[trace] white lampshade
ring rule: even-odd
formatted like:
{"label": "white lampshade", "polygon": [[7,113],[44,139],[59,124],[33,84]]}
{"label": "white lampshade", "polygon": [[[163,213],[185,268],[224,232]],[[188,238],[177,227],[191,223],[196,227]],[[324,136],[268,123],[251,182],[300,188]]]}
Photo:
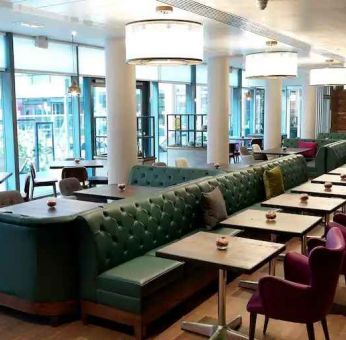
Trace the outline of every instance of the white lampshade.
{"label": "white lampshade", "polygon": [[276,78],[297,77],[297,52],[292,52],[272,51],[270,52],[263,52],[251,54],[246,56],[245,63],[245,74],[247,79],[256,78],[260,79],[263,78]]}
{"label": "white lampshade", "polygon": [[346,68],[344,67],[337,67],[333,68],[327,67],[329,68],[314,69],[310,70],[310,85],[327,85],[331,86],[338,85],[345,85],[346,83]]}
{"label": "white lampshade", "polygon": [[170,20],[162,19],[160,20],[149,20],[133,22],[126,25],[126,59],[128,63],[135,64],[186,64],[191,65],[203,62],[203,25],[197,22],[177,20]]}

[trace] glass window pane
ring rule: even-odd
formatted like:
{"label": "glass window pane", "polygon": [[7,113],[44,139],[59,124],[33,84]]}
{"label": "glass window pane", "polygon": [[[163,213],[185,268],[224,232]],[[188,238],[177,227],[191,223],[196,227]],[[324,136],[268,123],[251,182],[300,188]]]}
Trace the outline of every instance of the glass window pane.
{"label": "glass window pane", "polygon": [[136,68],[136,79],[139,80],[158,81],[159,77],[158,75],[159,73],[158,69],[159,70],[157,66],[137,65]]}
{"label": "glass window pane", "polygon": [[30,74],[23,74],[17,73],[16,78],[18,139],[19,159],[19,165],[20,169],[25,168],[25,164],[27,160],[33,161],[36,165],[38,171],[48,171],[50,163],[53,159],[61,160],[73,157],[73,147],[74,143],[73,138],[73,114],[76,114],[73,109],[77,105],[72,105],[72,101],[77,101],[77,97],[72,97],[66,96],[67,89],[71,82],[70,77],[54,75]]}
{"label": "glass window pane", "polygon": [[207,76],[208,74],[207,69],[207,65],[205,64],[201,64],[196,66],[196,83],[199,84],[207,84]]}
{"label": "glass window pane", "polygon": [[3,126],[4,128],[3,119],[3,106],[2,97],[3,99],[2,92],[2,86],[1,71],[0,73],[0,171],[5,171],[5,154],[4,131]]}
{"label": "glass window pane", "polygon": [[35,47],[35,40],[32,38],[14,36],[14,52],[15,66],[17,70],[51,72],[55,73],[76,74],[74,55],[71,44],[50,41],[47,49]]}
{"label": "glass window pane", "polygon": [[191,68],[190,66],[186,66],[182,65],[184,66],[161,66],[160,69],[160,80],[163,81],[182,82],[186,83],[190,83],[191,81]]}
{"label": "glass window pane", "polygon": [[105,54],[104,49],[100,48],[96,48],[83,46],[79,46],[78,50],[79,54],[79,71],[81,75],[88,76],[96,76],[105,77]]}
{"label": "glass window pane", "polygon": [[0,33],[0,69],[5,69],[6,65],[5,56],[5,37],[4,35]]}
{"label": "glass window pane", "polygon": [[196,87],[196,113],[199,114],[207,114],[208,110],[208,86],[198,85]]}

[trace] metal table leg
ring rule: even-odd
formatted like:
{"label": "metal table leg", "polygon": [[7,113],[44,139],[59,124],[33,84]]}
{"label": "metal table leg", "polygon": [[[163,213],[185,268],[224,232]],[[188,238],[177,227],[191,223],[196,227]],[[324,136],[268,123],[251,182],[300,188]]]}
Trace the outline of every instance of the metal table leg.
{"label": "metal table leg", "polygon": [[183,322],[181,328],[184,330],[192,332],[203,336],[210,337],[210,339],[215,339],[232,337],[240,339],[248,339],[248,336],[242,334],[236,331],[241,325],[242,321],[241,316],[238,316],[226,325],[226,293],[227,275],[227,271],[219,268],[219,275],[218,298],[218,325],[214,325],[195,322]]}
{"label": "metal table leg", "polygon": [[301,241],[301,253],[304,255],[308,254],[307,253],[307,237],[305,233],[303,236],[302,234]]}

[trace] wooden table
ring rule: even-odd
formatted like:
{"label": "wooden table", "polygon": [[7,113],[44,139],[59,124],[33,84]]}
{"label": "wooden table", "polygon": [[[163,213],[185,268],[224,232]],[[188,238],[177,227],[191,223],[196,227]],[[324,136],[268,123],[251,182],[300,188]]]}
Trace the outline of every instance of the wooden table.
{"label": "wooden table", "polygon": [[345,164],[341,166],[333,170],[332,170],[329,172],[327,173],[330,174],[337,175],[346,174],[346,164]]}
{"label": "wooden table", "polygon": [[85,202],[76,200],[60,198],[56,199],[57,203],[56,207],[50,209],[47,205],[48,198],[42,198],[40,199],[34,200],[27,202],[5,207],[0,209],[0,213],[9,213],[21,215],[28,217],[39,218],[64,217],[76,215],[81,213],[101,206],[102,205],[90,202]]}
{"label": "wooden table", "polygon": [[299,211],[303,213],[312,213],[320,216],[324,216],[326,225],[328,223],[330,218],[330,214],[336,210],[341,207],[346,203],[346,199],[310,196],[308,201],[304,203],[300,201],[300,195],[291,193],[284,193],[284,194],[274,197],[266,201],[262,202],[262,206],[273,208],[283,209],[288,210]]}
{"label": "wooden table", "polygon": [[76,167],[95,168],[100,168],[104,167],[104,162],[103,162],[100,160],[80,160],[79,164],[72,160],[66,161],[67,160],[63,161],[55,161],[51,163],[50,168],[51,169],[61,169],[65,167]]}
{"label": "wooden table", "polygon": [[311,148],[288,148],[284,149],[279,147],[279,148],[266,149],[256,152],[253,153],[256,154],[262,154],[280,156],[292,155],[296,154],[300,154],[311,150]]}
{"label": "wooden table", "polygon": [[117,184],[107,184],[109,185],[104,185],[87,189],[74,192],[74,194],[77,198],[79,200],[97,202],[107,202],[108,199],[112,200],[116,200],[128,198],[136,195],[151,194],[149,193],[160,192],[166,188],[160,187],[141,186],[131,185],[127,185],[124,191],[119,191]]}
{"label": "wooden table", "polygon": [[328,171],[328,174],[337,175],[346,174],[346,165],[342,165],[344,166],[341,166],[335,169],[330,171],[329,173]]}
{"label": "wooden table", "polygon": [[276,217],[275,221],[267,221],[266,216],[265,218],[266,211],[250,209],[248,209],[231,216],[227,219],[221,222],[221,224],[231,227],[236,227],[244,230],[248,229],[271,233],[272,237],[272,241],[275,242],[279,234],[289,234],[301,238],[302,252],[304,255],[306,248],[306,234],[322,221],[322,217],[276,212],[277,217]]}
{"label": "wooden table", "polygon": [[291,189],[292,194],[293,193],[306,193],[310,195],[320,196],[325,197],[330,197],[341,198],[346,199],[346,188],[345,186],[337,185],[333,185],[333,187],[329,190],[324,189],[324,184],[314,183],[308,182],[296,187]]}
{"label": "wooden table", "polygon": [[157,251],[155,255],[170,259],[187,262],[197,262],[218,269],[219,280],[218,297],[218,325],[213,325],[194,322],[182,322],[182,329],[216,339],[220,333],[227,333],[227,336],[234,336],[239,339],[248,339],[248,337],[234,330],[240,326],[242,321],[241,315],[237,317],[228,324],[226,324],[226,282],[228,270],[238,273],[252,273],[279,254],[285,249],[285,245],[243,238],[228,236],[229,242],[229,246],[227,250],[223,251],[217,250],[215,242],[217,237],[214,233],[199,232],[171,244]]}
{"label": "wooden table", "polygon": [[321,183],[330,182],[335,185],[339,185],[346,186],[346,180],[341,180],[340,176],[338,176],[331,174],[325,174],[313,179],[311,182],[314,183]]}
{"label": "wooden table", "polygon": [[11,172],[0,172],[0,184],[1,184],[7,180],[12,174]]}

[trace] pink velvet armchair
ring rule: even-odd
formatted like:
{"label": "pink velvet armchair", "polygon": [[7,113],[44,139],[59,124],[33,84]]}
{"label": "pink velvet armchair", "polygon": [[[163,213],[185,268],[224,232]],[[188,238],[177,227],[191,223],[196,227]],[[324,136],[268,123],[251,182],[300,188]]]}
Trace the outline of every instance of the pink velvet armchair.
{"label": "pink velvet armchair", "polygon": [[249,339],[254,340],[257,314],[261,314],[265,316],[265,321],[263,333],[265,334],[270,318],[286,321],[306,324],[309,340],[315,340],[313,323],[321,321],[326,339],[329,340],[328,327],[327,328],[326,316],[332,305],[345,250],[345,242],[341,231],[337,228],[331,228],[328,232],[326,237],[325,246],[318,246],[311,251],[308,257],[294,252],[289,252],[286,256],[284,264],[285,275],[285,279],[269,276],[260,279],[258,291],[252,296],[246,308],[250,313],[250,322]]}

